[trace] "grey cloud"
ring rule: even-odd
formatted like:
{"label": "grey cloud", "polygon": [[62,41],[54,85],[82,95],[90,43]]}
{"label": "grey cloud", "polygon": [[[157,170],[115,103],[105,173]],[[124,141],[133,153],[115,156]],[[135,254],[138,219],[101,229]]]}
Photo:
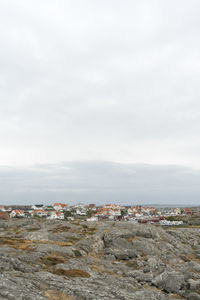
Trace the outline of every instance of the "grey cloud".
{"label": "grey cloud", "polygon": [[0,167],[0,196],[2,204],[20,203],[27,204],[44,202],[45,203],[51,203],[55,201],[64,201],[72,204],[80,201],[84,203],[94,202],[98,204],[108,203],[137,204],[165,204],[188,205],[199,205],[200,190],[199,185],[200,175],[200,171],[180,166],[172,165],[123,164],[111,162],[99,161],[76,161],[49,165],[37,165],[25,168],[16,168]]}
{"label": "grey cloud", "polygon": [[55,163],[61,160],[111,160],[130,163],[177,164],[200,167],[198,150],[200,146],[199,133],[200,128],[199,75],[200,60],[199,55],[200,46],[199,35],[200,22],[199,17],[200,4],[198,0],[186,1],[187,0],[168,1],[152,0],[133,1],[128,0],[124,2],[116,0],[103,1],[76,0],[72,1],[28,0],[2,0],[0,6],[0,139],[1,143],[0,154],[0,164],[18,165],[50,162]]}

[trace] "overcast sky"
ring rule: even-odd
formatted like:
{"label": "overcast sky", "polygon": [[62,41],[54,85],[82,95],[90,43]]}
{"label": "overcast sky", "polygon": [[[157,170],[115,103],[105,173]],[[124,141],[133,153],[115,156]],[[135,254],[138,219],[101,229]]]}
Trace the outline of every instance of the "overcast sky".
{"label": "overcast sky", "polygon": [[64,200],[69,201],[102,202],[133,201],[164,203],[200,203],[200,40],[200,0],[194,0],[123,0],[0,0],[0,196],[1,202],[20,202]]}

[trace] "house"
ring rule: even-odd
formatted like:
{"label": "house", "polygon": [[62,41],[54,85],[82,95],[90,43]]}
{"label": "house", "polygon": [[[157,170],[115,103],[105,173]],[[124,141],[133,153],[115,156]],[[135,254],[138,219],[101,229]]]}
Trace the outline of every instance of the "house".
{"label": "house", "polygon": [[84,204],[80,203],[77,204],[72,207],[73,210],[80,209],[80,210],[85,209],[85,208]]}
{"label": "house", "polygon": [[108,218],[108,210],[106,209],[100,208],[94,216],[95,217],[97,217],[99,219],[104,219]]}
{"label": "house", "polygon": [[133,206],[129,208],[127,212],[129,213],[127,214],[133,216],[133,215],[137,216],[148,215],[146,216],[150,215],[154,215],[156,213],[156,209],[154,207],[146,206]]}
{"label": "house", "polygon": [[25,214],[23,210],[19,209],[14,209],[16,210],[12,210],[10,214],[10,218],[19,217],[25,217]]}
{"label": "house", "polygon": [[180,215],[181,213],[181,209],[179,208],[175,208],[174,211],[175,215]]}
{"label": "house", "polygon": [[96,205],[94,204],[88,204],[90,205],[85,205],[84,207],[87,211],[92,212],[96,212],[97,210]]}
{"label": "house", "polygon": [[32,218],[34,216],[42,217],[46,217],[47,216],[47,212],[44,210],[42,209],[38,209],[31,212],[31,214]]}
{"label": "house", "polygon": [[87,215],[87,210],[84,206],[83,208],[77,208],[75,213],[76,215],[85,216]]}
{"label": "house", "polygon": [[184,213],[184,214],[189,215],[190,215],[194,212],[189,208],[185,208],[183,209]]}
{"label": "house", "polygon": [[95,217],[100,217],[100,218],[104,217],[105,219],[105,217],[111,219],[115,219],[113,218],[121,216],[121,213],[120,206],[110,205],[104,205],[103,207],[99,209],[95,215]]}
{"label": "house", "polygon": [[49,205],[47,205],[45,209],[48,211],[52,211],[53,210],[53,206]]}
{"label": "house", "polygon": [[45,206],[42,204],[35,204],[37,205],[32,205],[31,208],[33,210],[45,209]]}
{"label": "house", "polygon": [[117,209],[110,209],[108,213],[110,216],[121,216],[121,210],[116,208]]}
{"label": "house", "polygon": [[7,212],[11,212],[12,210],[12,208],[10,207],[5,207],[5,211]]}
{"label": "house", "polygon": [[137,212],[138,211],[136,207],[130,207],[127,211],[128,215],[135,215]]}
{"label": "house", "polygon": [[112,204],[105,204],[103,207],[103,208],[108,209],[120,209],[120,210],[124,209],[124,207],[120,205]]}
{"label": "house", "polygon": [[88,210],[91,211],[96,211],[97,209],[95,204],[89,204],[88,206]]}
{"label": "house", "polygon": [[109,210],[109,209],[102,207],[101,209],[100,207],[95,215],[97,217],[108,216]]}
{"label": "house", "polygon": [[69,204],[58,203],[54,203],[53,206],[54,210],[58,211],[62,211],[67,209],[68,205]]}
{"label": "house", "polygon": [[154,207],[144,206],[141,207],[141,212],[147,215],[150,215],[155,214],[156,210]]}
{"label": "house", "polygon": [[61,211],[56,211],[52,212],[49,218],[50,219],[57,219],[64,220],[64,213]]}

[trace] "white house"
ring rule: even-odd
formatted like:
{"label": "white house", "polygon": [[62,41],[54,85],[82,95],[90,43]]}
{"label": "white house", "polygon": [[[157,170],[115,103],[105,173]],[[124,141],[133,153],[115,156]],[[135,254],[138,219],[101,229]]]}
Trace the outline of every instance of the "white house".
{"label": "white house", "polygon": [[57,211],[53,212],[52,212],[49,218],[50,219],[57,219],[64,220],[64,213],[60,211],[55,212]]}
{"label": "white house", "polygon": [[25,217],[25,215],[24,211],[19,209],[14,209],[16,210],[12,210],[11,214],[10,212],[10,216],[11,218],[18,217]]}
{"label": "white house", "polygon": [[35,204],[37,205],[32,205],[31,208],[33,210],[45,209],[45,206],[42,204]]}
{"label": "white house", "polygon": [[119,209],[110,209],[109,211],[109,215],[112,216],[121,216],[121,210]]}
{"label": "white house", "polygon": [[31,212],[32,217],[33,216],[46,217],[47,216],[47,212],[45,210],[41,209],[38,209]]}
{"label": "white house", "polygon": [[54,202],[53,207],[56,211],[62,211],[67,209],[68,205],[68,204],[59,203],[55,203]]}
{"label": "white house", "polygon": [[81,208],[77,208],[76,211],[76,215],[85,216],[87,214],[87,210],[83,207],[81,210]]}
{"label": "white house", "polygon": [[72,207],[72,208],[76,210],[77,209],[81,209],[79,210],[85,209],[85,208],[84,204],[80,203],[76,204]]}
{"label": "white house", "polygon": [[90,211],[96,212],[97,210],[96,205],[94,204],[90,204],[87,206],[85,207]]}

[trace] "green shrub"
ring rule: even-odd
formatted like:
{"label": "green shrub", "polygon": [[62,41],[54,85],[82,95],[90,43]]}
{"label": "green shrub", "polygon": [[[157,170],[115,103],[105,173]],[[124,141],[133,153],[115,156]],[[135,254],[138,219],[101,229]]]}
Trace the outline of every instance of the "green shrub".
{"label": "green shrub", "polygon": [[78,250],[73,250],[74,253],[76,257],[81,257],[82,255],[80,251]]}

